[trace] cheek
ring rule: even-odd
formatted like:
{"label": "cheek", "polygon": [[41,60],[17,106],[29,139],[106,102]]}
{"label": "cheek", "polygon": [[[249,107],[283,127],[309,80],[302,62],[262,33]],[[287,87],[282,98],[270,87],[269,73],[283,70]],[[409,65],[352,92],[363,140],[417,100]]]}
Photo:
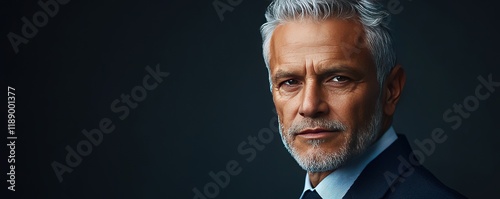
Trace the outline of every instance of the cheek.
{"label": "cheek", "polygon": [[351,130],[363,125],[365,123],[370,119],[375,107],[375,103],[377,98],[371,92],[365,93],[352,93],[349,95],[337,96],[335,100],[331,100],[330,106],[332,111],[335,115],[334,118],[338,118],[341,122],[349,126]]}
{"label": "cheek", "polygon": [[286,130],[291,124],[295,118],[297,114],[298,108],[297,103],[296,105],[295,100],[291,99],[284,99],[273,95],[273,98],[276,110],[279,117],[280,117],[280,121],[285,129]]}
{"label": "cheek", "polygon": [[280,131],[281,129],[284,133],[288,128],[288,123],[290,122],[287,122],[288,120],[286,116],[287,115],[285,109],[284,104],[279,102],[279,101],[274,100],[275,108],[276,108],[276,112],[278,116],[279,120],[278,121],[280,125]]}

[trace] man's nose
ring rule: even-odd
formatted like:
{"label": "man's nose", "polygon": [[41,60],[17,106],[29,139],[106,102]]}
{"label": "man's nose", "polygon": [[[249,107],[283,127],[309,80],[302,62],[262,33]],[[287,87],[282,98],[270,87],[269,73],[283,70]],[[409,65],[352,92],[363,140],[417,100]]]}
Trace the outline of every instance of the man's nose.
{"label": "man's nose", "polygon": [[313,118],[322,116],[323,115],[328,113],[328,104],[325,100],[325,97],[320,85],[319,86],[316,82],[312,83],[312,82],[308,84],[306,82],[306,84],[302,91],[302,101],[299,108],[299,114],[304,117],[309,117]]}

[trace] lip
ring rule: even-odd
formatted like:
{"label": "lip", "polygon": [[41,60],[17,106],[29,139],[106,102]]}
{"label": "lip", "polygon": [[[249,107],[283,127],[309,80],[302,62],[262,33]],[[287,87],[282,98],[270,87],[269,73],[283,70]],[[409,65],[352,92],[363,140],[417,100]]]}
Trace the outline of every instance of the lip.
{"label": "lip", "polygon": [[295,135],[306,139],[319,139],[324,138],[330,136],[336,132],[337,131],[333,131],[325,129],[318,128],[316,129],[307,129],[300,132]]}

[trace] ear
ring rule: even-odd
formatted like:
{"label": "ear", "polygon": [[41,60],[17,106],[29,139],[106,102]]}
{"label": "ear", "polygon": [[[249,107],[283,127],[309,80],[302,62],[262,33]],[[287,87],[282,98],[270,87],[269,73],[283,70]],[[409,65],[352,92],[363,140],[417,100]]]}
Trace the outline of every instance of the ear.
{"label": "ear", "polygon": [[384,85],[385,94],[383,98],[381,98],[385,100],[382,102],[384,109],[384,113],[389,116],[391,116],[395,113],[396,106],[399,100],[404,86],[406,81],[406,75],[403,69],[400,64],[398,64],[392,69],[385,82]]}

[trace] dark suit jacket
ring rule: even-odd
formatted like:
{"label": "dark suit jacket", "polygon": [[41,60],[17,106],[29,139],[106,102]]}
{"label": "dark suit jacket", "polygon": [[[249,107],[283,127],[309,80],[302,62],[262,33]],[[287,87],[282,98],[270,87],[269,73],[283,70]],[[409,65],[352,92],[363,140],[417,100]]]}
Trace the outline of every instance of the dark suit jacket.
{"label": "dark suit jacket", "polygon": [[454,198],[466,198],[457,192],[448,187],[442,183],[432,174],[426,169],[418,163],[413,155],[412,151],[407,139],[404,135],[398,134],[398,139],[385,150],[369,163],[359,176],[343,198],[348,199],[363,198],[361,199],[372,198]]}

